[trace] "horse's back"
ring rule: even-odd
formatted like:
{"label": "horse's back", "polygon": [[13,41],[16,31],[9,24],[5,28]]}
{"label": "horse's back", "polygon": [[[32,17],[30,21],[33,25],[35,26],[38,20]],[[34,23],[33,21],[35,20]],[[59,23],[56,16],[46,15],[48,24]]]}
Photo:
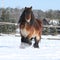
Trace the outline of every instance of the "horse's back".
{"label": "horse's back", "polygon": [[41,30],[42,26],[42,21],[41,20],[35,19],[33,26],[34,24],[34,26],[37,30]]}
{"label": "horse's back", "polygon": [[42,27],[42,21],[38,19],[36,19],[36,20],[40,27]]}

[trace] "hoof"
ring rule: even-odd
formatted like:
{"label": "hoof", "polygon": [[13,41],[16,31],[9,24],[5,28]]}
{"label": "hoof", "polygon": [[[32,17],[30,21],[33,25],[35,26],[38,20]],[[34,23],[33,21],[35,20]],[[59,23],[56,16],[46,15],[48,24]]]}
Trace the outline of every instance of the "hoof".
{"label": "hoof", "polygon": [[26,39],[24,40],[23,40],[20,42],[26,43],[30,45],[32,44],[32,42]]}
{"label": "hoof", "polygon": [[30,41],[27,37],[25,40],[25,44],[26,43],[30,45],[32,44],[31,39]]}
{"label": "hoof", "polygon": [[25,43],[29,44],[30,46],[32,43],[32,42],[28,40],[27,39]]}
{"label": "hoof", "polygon": [[35,48],[39,48],[38,44],[34,44],[33,47]]}

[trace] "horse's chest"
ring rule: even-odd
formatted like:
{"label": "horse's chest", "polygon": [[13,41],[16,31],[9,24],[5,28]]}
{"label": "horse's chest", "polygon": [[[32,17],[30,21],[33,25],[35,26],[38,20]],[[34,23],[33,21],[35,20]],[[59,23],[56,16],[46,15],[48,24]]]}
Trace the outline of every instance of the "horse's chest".
{"label": "horse's chest", "polygon": [[27,37],[29,33],[25,28],[23,29],[20,30],[20,31],[22,35],[22,36]]}

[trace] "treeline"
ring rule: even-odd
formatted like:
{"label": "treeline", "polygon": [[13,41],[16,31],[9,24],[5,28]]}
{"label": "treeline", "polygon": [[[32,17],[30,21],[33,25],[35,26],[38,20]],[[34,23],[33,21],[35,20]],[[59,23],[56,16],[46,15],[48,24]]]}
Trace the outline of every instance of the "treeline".
{"label": "treeline", "polygon": [[[16,21],[15,17],[12,16],[14,15],[10,14],[13,12],[10,13],[11,10],[7,8],[8,9],[2,9],[1,7],[0,12],[0,22],[8,22],[15,23]],[[15,33],[16,27],[15,25],[7,25],[9,24],[3,25],[4,24],[0,25],[0,33],[8,33],[8,34],[13,32],[14,33]]]}
{"label": "treeline", "polygon": [[[0,8],[0,22],[6,22],[17,23],[21,14],[22,13],[24,9],[22,8],[23,9],[15,8]],[[33,10],[33,12],[36,18],[40,19],[41,18],[42,19],[47,18],[52,19],[56,19],[60,20],[60,10],[50,10],[46,11],[38,10]],[[16,28],[16,26],[14,25],[0,25],[0,33],[10,33],[15,32]]]}
{"label": "treeline", "polygon": [[[6,21],[7,22],[12,22],[13,23],[18,22],[20,16],[24,9],[14,8],[3,8],[5,9],[1,8],[0,9],[0,22]],[[55,19],[59,19],[60,21],[60,10],[51,10],[51,9],[47,11],[37,10],[33,10],[33,12],[36,18],[44,18]]]}

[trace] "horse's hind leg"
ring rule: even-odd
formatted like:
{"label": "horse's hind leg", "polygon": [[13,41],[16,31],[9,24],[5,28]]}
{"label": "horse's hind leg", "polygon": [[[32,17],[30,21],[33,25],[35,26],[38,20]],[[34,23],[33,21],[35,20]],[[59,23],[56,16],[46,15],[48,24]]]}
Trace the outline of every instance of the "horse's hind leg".
{"label": "horse's hind leg", "polygon": [[37,40],[36,36],[34,40],[35,40],[34,46],[33,44],[34,48],[39,48],[39,44],[38,46],[40,40],[41,39]]}

